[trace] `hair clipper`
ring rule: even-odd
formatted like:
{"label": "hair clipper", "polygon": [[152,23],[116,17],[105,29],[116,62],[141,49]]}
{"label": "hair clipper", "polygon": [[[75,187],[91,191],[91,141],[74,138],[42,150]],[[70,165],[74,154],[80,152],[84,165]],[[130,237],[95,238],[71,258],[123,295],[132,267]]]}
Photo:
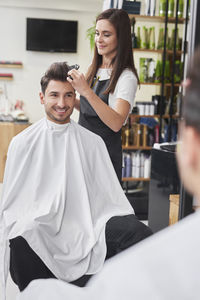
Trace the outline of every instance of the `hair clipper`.
{"label": "hair clipper", "polygon": [[[80,65],[76,64],[72,65],[69,67],[69,70],[76,69],[74,70],[78,70],[80,67]],[[72,81],[73,79],[69,74],[68,76]]]}

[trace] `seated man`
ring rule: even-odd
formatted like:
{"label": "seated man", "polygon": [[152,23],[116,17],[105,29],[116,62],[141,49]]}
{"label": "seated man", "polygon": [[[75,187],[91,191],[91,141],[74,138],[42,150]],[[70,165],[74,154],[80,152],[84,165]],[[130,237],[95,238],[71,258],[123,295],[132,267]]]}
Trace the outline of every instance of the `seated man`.
{"label": "seated man", "polygon": [[78,125],[70,119],[75,103],[75,92],[72,86],[66,79],[69,69],[67,63],[54,63],[41,79],[41,89],[40,98],[47,116],[14,137],[9,147],[4,179],[0,213],[1,247],[0,251],[1,255],[0,267],[1,282],[4,288],[0,290],[4,292],[9,264],[9,253],[10,255],[10,271],[12,279],[18,286],[21,292],[33,279],[42,278],[57,278],[83,287],[90,276],[85,274],[94,274],[100,270],[106,257],[110,257],[151,234],[151,230],[137,219],[119,183],[103,141],[100,137]]}
{"label": "seated man", "polygon": [[[106,262],[104,268],[89,281],[85,289],[81,289],[75,286],[67,284],[61,281],[51,279],[47,280],[34,280],[17,299],[20,300],[66,300],[131,300],[135,299],[140,300],[150,299],[167,300],[198,300],[200,297],[199,287],[200,277],[200,210],[182,220],[178,223],[154,235],[150,238],[125,251]],[[196,196],[200,203],[200,92],[200,48],[196,53],[193,63],[193,67],[188,74],[189,80],[186,82],[189,83],[183,105],[183,113],[184,121],[181,125],[180,135],[182,142],[177,153],[181,177],[186,188]]]}

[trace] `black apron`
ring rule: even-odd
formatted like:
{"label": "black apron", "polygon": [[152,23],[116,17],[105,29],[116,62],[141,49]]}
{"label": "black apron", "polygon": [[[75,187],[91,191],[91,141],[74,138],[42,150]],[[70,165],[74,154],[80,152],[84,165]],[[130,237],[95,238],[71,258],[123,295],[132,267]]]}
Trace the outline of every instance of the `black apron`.
{"label": "black apron", "polygon": [[[122,171],[122,148],[121,135],[121,131],[115,132],[108,127],[108,126],[103,123],[85,97],[80,96],[80,109],[79,124],[84,127],[93,132],[101,136],[105,143],[111,159],[113,165],[119,181],[121,181]],[[94,80],[95,84],[92,88],[96,95],[102,99],[108,106],[108,99],[109,95],[104,95],[103,93],[108,86],[110,79],[107,80],[97,81]]]}

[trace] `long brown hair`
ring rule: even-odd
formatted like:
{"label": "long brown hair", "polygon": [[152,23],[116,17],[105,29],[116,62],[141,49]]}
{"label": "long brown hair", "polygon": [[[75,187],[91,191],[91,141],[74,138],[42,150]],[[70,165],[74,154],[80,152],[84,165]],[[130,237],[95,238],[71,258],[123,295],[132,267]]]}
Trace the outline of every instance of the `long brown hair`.
{"label": "long brown hair", "polygon": [[[124,10],[120,9],[109,9],[104,11],[96,18],[96,22],[105,19],[109,21],[114,27],[116,31],[118,43],[116,56],[114,57],[111,63],[113,67],[109,85],[104,94],[108,94],[109,92],[113,93],[118,80],[120,76],[124,69],[128,68],[134,72],[139,84],[139,79],[137,73],[134,63],[133,56],[131,36],[131,25],[130,20],[128,14]],[[89,84],[91,85],[94,78],[98,69],[102,63],[102,56],[98,54],[97,48],[95,43],[94,57],[91,66],[90,66],[86,75],[86,78]]]}

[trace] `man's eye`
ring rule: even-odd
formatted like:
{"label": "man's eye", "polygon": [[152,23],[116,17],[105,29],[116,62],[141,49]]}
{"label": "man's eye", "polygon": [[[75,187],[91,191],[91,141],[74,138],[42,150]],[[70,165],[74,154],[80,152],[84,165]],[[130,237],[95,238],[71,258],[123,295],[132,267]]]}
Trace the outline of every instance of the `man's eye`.
{"label": "man's eye", "polygon": [[72,96],[72,94],[66,94],[65,98],[66,97],[67,98],[71,98]]}

